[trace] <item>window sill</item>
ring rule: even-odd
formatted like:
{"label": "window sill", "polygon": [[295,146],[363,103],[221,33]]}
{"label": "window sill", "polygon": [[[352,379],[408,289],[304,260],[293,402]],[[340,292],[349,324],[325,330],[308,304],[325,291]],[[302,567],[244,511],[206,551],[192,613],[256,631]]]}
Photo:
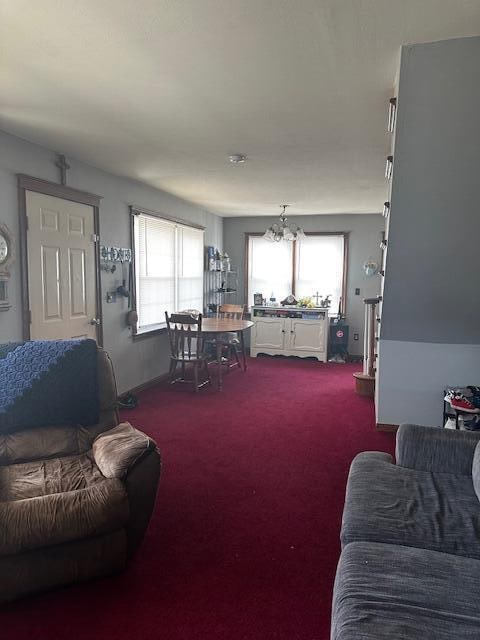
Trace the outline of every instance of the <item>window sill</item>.
{"label": "window sill", "polygon": [[134,341],[140,341],[151,337],[156,336],[167,333],[167,327],[158,327],[136,333],[132,333],[132,337]]}

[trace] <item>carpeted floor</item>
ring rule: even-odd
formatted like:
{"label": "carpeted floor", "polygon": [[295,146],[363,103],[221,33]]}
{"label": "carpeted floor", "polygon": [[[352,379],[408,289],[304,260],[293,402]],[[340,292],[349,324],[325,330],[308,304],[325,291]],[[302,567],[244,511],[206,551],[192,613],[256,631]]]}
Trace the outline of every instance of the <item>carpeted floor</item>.
{"label": "carpeted floor", "polygon": [[331,591],[339,550],[338,538],[348,466],[356,452],[371,449],[393,452],[394,436],[375,432],[372,401],[355,395],[352,374],[359,366],[328,364],[290,359],[250,358],[248,372],[232,371],[225,379],[223,394],[210,387],[195,395],[182,385],[155,387],[139,395],[140,407],[122,416],[157,439],[165,463],[155,513],[141,552],[123,575],[39,595],[1,609],[0,624],[2,637],[14,640],[153,640],[327,640],[329,636]]}

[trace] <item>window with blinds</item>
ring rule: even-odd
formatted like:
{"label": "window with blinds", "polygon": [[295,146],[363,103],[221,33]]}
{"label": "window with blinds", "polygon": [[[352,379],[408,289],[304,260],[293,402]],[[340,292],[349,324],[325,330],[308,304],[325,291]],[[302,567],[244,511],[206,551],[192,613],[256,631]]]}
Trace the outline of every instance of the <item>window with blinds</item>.
{"label": "window with blinds", "polygon": [[331,309],[336,313],[339,307],[339,303],[342,296],[344,273],[344,235],[307,235],[305,239],[296,243],[296,251],[295,296],[301,298],[314,295],[318,291],[322,296],[331,295]]}
{"label": "window with blinds", "polygon": [[185,310],[203,311],[203,269],[204,231],[148,214],[133,212],[136,308],[138,316],[137,334],[165,327],[165,310],[169,313]]}
{"label": "window with blinds", "polygon": [[252,306],[254,302],[253,297],[255,293],[260,293],[268,300],[273,295],[279,302],[292,292],[292,272],[293,244],[289,242],[271,242],[260,236],[249,236],[248,272],[248,305]]}
{"label": "window with blinds", "polygon": [[261,236],[250,235],[248,243],[248,303],[250,307],[254,304],[253,295],[260,292],[267,300],[273,295],[278,303],[289,294],[293,293],[297,299],[314,296],[317,292],[323,297],[330,294],[332,300],[331,309],[337,312],[341,297],[343,302],[342,308],[343,312],[345,299],[344,292],[346,256],[346,234],[310,233],[304,240],[293,242],[273,242],[266,240]]}

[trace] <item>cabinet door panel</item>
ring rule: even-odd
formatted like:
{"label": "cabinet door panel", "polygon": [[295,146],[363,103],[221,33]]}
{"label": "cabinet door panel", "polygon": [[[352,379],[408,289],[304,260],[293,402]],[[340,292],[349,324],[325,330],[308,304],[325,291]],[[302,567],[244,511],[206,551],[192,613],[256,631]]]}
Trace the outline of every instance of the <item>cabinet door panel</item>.
{"label": "cabinet door panel", "polygon": [[271,318],[260,318],[255,321],[253,332],[253,346],[256,348],[283,349],[285,332],[283,319]]}
{"label": "cabinet door panel", "polygon": [[325,351],[326,328],[328,325],[323,321],[292,319],[290,333],[290,348],[302,351]]}

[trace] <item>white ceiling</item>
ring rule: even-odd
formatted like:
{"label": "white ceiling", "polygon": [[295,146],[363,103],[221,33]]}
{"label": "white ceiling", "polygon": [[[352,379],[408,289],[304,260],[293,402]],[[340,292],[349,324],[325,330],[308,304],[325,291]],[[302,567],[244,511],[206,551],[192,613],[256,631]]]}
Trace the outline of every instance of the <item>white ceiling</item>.
{"label": "white ceiling", "polygon": [[[291,203],[290,215],[339,212],[362,213],[380,210],[385,196],[384,161],[387,148],[386,105],[392,89],[401,44],[480,34],[480,0],[135,0],[2,0],[0,4],[0,128],[114,173],[129,176],[172,193],[222,215],[277,214],[279,203]],[[229,165],[227,155],[237,152],[249,155],[246,165]]]}

